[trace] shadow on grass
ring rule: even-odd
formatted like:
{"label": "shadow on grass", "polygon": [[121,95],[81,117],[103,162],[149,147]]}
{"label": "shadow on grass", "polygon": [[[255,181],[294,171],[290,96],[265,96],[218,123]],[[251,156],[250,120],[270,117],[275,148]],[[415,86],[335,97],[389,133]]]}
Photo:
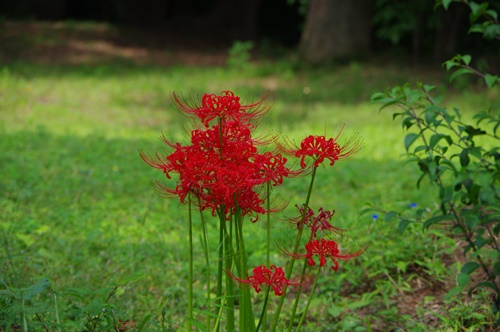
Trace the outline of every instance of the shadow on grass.
{"label": "shadow on grass", "polygon": [[269,91],[277,100],[284,100],[289,104],[326,103],[330,102],[352,104],[369,101],[373,92],[382,91],[389,87],[410,82],[423,81],[429,84],[438,84],[442,82],[442,77],[426,69],[412,69],[407,67],[394,65],[390,67],[368,62],[364,63],[354,62],[348,65],[333,65],[319,68],[300,64],[286,59],[273,62],[261,62],[249,65],[240,70],[232,70],[223,66],[196,67],[178,66],[165,67],[150,65],[138,65],[120,61],[97,65],[48,65],[17,62],[0,65],[0,74],[9,75],[13,79],[29,80],[37,78],[44,78],[53,80],[68,79],[112,80],[138,80],[136,88],[141,88],[146,91],[150,88],[199,94],[207,93],[218,93],[222,90],[232,90],[245,99],[254,100]]}

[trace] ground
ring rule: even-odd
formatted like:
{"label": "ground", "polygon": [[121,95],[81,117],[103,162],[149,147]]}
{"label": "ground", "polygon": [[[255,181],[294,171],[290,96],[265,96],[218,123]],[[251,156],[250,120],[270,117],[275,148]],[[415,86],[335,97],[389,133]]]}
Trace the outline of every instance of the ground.
{"label": "ground", "polygon": [[[102,23],[73,24],[72,22],[24,22],[0,21],[0,62],[10,62],[20,60],[25,60],[30,62],[48,64],[76,64],[123,63],[165,65],[193,65],[200,66],[225,64],[227,51],[231,44],[229,40],[216,33],[209,30],[195,29],[190,30],[178,28],[174,26],[165,26],[158,28],[144,28],[117,27]],[[184,30],[181,35],[178,30]]]}

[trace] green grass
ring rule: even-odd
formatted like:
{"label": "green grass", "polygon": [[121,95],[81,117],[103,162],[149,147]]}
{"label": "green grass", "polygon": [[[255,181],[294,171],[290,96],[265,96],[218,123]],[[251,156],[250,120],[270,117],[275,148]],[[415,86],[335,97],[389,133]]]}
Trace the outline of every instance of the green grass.
{"label": "green grass", "polygon": [[[277,130],[296,141],[307,134],[335,133],[335,128],[345,124],[344,135],[358,133],[365,138],[364,149],[350,159],[319,170],[311,206],[337,210],[333,221],[350,230],[353,239],[372,242],[371,248],[360,258],[351,262],[342,262],[339,271],[325,273],[320,283],[317,299],[312,305],[307,327],[310,331],[424,330],[431,325],[448,331],[461,312],[472,311],[482,316],[463,323],[462,327],[479,326],[489,312],[473,301],[458,303],[450,313],[442,310],[405,312],[405,299],[416,298],[422,308],[430,308],[441,302],[442,288],[453,286],[449,274],[456,269],[454,243],[441,237],[439,231],[423,234],[416,224],[400,236],[396,222],[372,221],[371,215],[358,216],[367,201],[385,208],[405,209],[412,201],[423,207],[432,206],[437,194],[425,183],[420,191],[414,189],[419,173],[413,164],[403,166],[403,130],[388,111],[379,114],[377,105],[369,105],[370,94],[393,85],[427,79],[440,84],[439,76],[394,66],[358,63],[328,68],[305,68],[288,61],[276,63],[262,62],[237,71],[216,67],[197,68],[114,65],[88,66],[48,66],[14,63],[0,67],[0,209],[2,249],[0,275],[5,287],[18,289],[27,288],[42,277],[50,280],[50,289],[42,292],[27,305],[45,304],[45,316],[34,316],[26,311],[33,325],[37,320],[54,321],[56,313],[53,292],[57,294],[57,307],[61,322],[67,330],[80,329],[92,317],[99,315],[114,286],[119,286],[107,303],[114,314],[105,313],[105,317],[118,317],[139,327],[142,321],[152,330],[162,322],[173,329],[183,321],[186,305],[185,281],[187,277],[186,208],[175,201],[159,198],[150,186],[150,179],[162,179],[161,173],[151,169],[139,158],[138,150],[154,151],[161,147],[158,137],[163,134],[183,141],[185,119],[170,102],[170,92],[175,91],[187,97],[229,89],[246,100],[256,100],[269,90],[275,100],[274,107],[260,126],[265,130]],[[457,106],[469,113],[500,102],[500,91],[476,89],[459,93],[446,92],[446,104]],[[303,203],[308,179],[290,179],[276,193],[291,203],[285,214],[292,214],[294,205]],[[250,265],[260,264],[264,251],[264,228],[260,222],[245,229],[256,234],[248,240]],[[287,227],[278,224],[284,230],[275,240],[287,242]],[[429,290],[425,298],[415,293],[418,287]],[[15,324],[21,324],[22,310],[18,308],[17,315]],[[201,304],[203,293],[199,289],[197,299]],[[304,95],[304,87],[310,88],[310,94]],[[200,246],[195,254],[202,259]],[[277,251],[275,260],[282,259]]]}

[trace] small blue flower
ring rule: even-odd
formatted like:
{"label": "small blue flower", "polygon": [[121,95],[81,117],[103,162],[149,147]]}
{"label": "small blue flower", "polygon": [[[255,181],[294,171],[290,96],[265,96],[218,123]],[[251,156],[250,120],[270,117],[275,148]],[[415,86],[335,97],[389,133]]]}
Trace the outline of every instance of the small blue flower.
{"label": "small blue flower", "polygon": [[410,208],[416,208],[417,207],[417,203],[410,203],[409,207],[410,205]]}
{"label": "small blue flower", "polygon": [[372,220],[375,221],[378,219],[378,214],[372,214]]}

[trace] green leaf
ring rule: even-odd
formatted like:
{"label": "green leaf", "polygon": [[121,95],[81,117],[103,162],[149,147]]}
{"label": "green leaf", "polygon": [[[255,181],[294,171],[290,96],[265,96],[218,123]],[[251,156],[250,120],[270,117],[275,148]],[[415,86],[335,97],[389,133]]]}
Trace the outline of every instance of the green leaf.
{"label": "green leaf", "polygon": [[455,286],[457,287],[453,287],[444,297],[445,300],[448,300],[463,292],[463,291],[465,287],[463,286]]}
{"label": "green leaf", "polygon": [[423,85],[423,89],[425,92],[429,92],[433,90],[433,88],[434,90],[436,86],[435,85],[431,85],[425,84]]}
{"label": "green leaf", "polygon": [[468,149],[464,149],[460,154],[460,163],[462,167],[466,167],[470,162],[470,158],[468,154]]}
{"label": "green leaf", "polygon": [[12,298],[16,298],[16,293],[9,289],[2,289],[4,290],[0,290],[0,296],[7,296]]}
{"label": "green leaf", "polygon": [[487,244],[491,243],[492,241],[491,239],[487,239],[482,237],[478,235],[475,240],[474,243],[478,249],[481,248]]}
{"label": "green leaf", "polygon": [[347,304],[347,308],[353,310],[355,309],[364,307],[371,304],[373,302],[369,299],[362,299],[358,301],[354,301]]}
{"label": "green leaf", "polygon": [[426,175],[424,172],[419,178],[417,181],[416,186],[418,190],[420,188],[420,184],[423,179],[424,179]]}
{"label": "green leaf", "polygon": [[495,276],[496,276],[500,275],[500,261],[497,261],[493,266],[493,272]]}
{"label": "green leaf", "polygon": [[442,221],[451,220],[453,220],[454,216],[452,215],[440,215],[431,218],[425,221],[425,222],[423,225],[423,230],[425,230],[429,227]]}
{"label": "green leaf", "polygon": [[468,244],[464,249],[463,252],[464,257],[472,248],[472,244]]}
{"label": "green leaf", "polygon": [[481,287],[485,287],[490,288],[496,292],[497,292],[497,290],[496,285],[488,281],[484,281],[486,282],[481,282],[472,287],[469,291],[469,295],[476,289]]}
{"label": "green leaf", "polygon": [[491,10],[487,10],[486,13],[486,14],[490,16],[495,20],[499,19],[498,18],[498,14],[495,10],[489,9]]}
{"label": "green leaf", "polygon": [[461,273],[464,274],[470,275],[473,272],[478,268],[481,266],[478,263],[474,262],[468,262],[462,266]]}
{"label": "green leaf", "polygon": [[36,241],[35,237],[29,234],[25,234],[19,232],[15,234],[18,239],[20,240],[28,247],[32,246]]}
{"label": "green leaf", "polygon": [[438,144],[441,139],[446,137],[448,135],[440,134],[435,134],[431,136],[429,142],[429,147],[430,149],[434,149],[434,147]]}
{"label": "green leaf", "polygon": [[439,192],[439,196],[442,202],[443,201],[450,201],[453,199],[454,189],[455,189],[454,186],[450,185],[446,186],[444,186],[440,187]]}
{"label": "green leaf", "polygon": [[[441,161],[441,165],[444,166],[448,167],[449,169],[453,171],[454,174],[457,174],[457,171],[455,166],[450,160],[446,160],[446,159]],[[443,151],[443,155],[445,152],[447,151]]]}
{"label": "green leaf", "polygon": [[401,235],[402,233],[403,235],[404,231],[408,225],[412,223],[412,222],[413,221],[404,219],[400,221],[399,226],[399,231]]}
{"label": "green leaf", "polygon": [[412,116],[407,116],[407,117],[403,119],[402,123],[402,127],[406,129],[409,129],[414,124],[415,120]]}
{"label": "green leaf", "polygon": [[50,287],[50,282],[46,279],[41,279],[35,284],[23,290],[22,291],[22,298],[26,300],[28,300],[37,295],[41,293]]}
{"label": "green leaf", "polygon": [[405,114],[406,113],[399,113],[395,112],[397,113],[393,113],[393,120],[397,118],[399,116],[401,116]]}
{"label": "green leaf", "polygon": [[471,56],[469,55],[463,55],[462,58],[463,63],[465,63],[465,65],[469,65],[471,61]]}
{"label": "green leaf", "polygon": [[475,114],[473,117],[473,119],[477,119],[477,123],[478,125],[484,120],[490,118],[490,115],[488,113],[484,112],[482,112]]}
{"label": "green leaf", "polygon": [[376,92],[371,95],[371,102],[373,103],[377,103],[381,100],[386,97],[386,94],[381,92]]}
{"label": "green leaf", "polygon": [[388,212],[387,212],[385,216],[385,220],[386,222],[391,220],[393,218],[397,216],[398,214],[398,213],[394,211],[390,211]]}
{"label": "green leaf", "polygon": [[474,127],[469,125],[465,126],[465,131],[471,138],[475,136],[482,135],[486,134],[487,133],[483,130],[479,128]]}
{"label": "green leaf", "polygon": [[444,62],[444,66],[445,66],[447,71],[449,71],[454,67],[458,66],[458,63],[456,61],[452,60],[449,60]]}
{"label": "green leaf", "polygon": [[144,331],[152,317],[152,316],[153,315],[150,314],[146,315],[139,325],[136,328],[136,330],[139,332]]}
{"label": "green leaf", "polygon": [[443,7],[444,7],[445,10],[448,10],[449,7],[452,1],[453,0],[442,0],[441,2]]}
{"label": "green leaf", "polygon": [[404,144],[407,151],[413,142],[415,142],[415,140],[419,138],[419,135],[414,133],[410,133],[406,135],[404,139]]}
{"label": "green leaf", "polygon": [[483,33],[483,37],[487,39],[494,39],[500,36],[500,25],[498,24],[493,24],[489,22],[486,22],[482,24],[485,25],[484,31]]}
{"label": "green leaf", "polygon": [[472,230],[476,228],[476,227],[480,222],[480,220],[477,215],[472,214],[465,217],[465,223],[468,227],[468,228]]}
{"label": "green leaf", "polygon": [[496,84],[497,80],[499,80],[498,76],[496,75],[485,74],[484,79],[485,82],[489,89],[490,88],[491,88]]}
{"label": "green leaf", "polygon": [[427,124],[432,124],[436,126],[440,124],[442,120],[436,121],[437,116],[441,114],[446,112],[446,109],[442,107],[435,105],[432,105],[425,107],[424,113],[424,117]]}
{"label": "green leaf", "polygon": [[460,286],[464,286],[464,287],[468,285],[470,281],[470,277],[469,274],[463,273],[461,273],[457,275],[456,280],[458,285]]}
{"label": "green leaf", "polygon": [[331,305],[327,310],[327,311],[331,316],[336,317],[345,312],[345,308],[343,305],[342,307],[337,305]]}
{"label": "green leaf", "polygon": [[469,29],[468,33],[475,33],[473,32],[479,33],[483,33],[484,31],[484,27],[480,24],[473,24]]}
{"label": "green leaf", "polygon": [[461,68],[457,70],[450,76],[450,77],[449,81],[451,82],[456,78],[462,75],[467,74],[472,74],[473,72],[473,71],[467,68]]}
{"label": "green leaf", "polygon": [[417,146],[414,150],[413,153],[416,153],[421,151],[425,151],[427,150],[427,146],[423,145],[421,145]]}
{"label": "green leaf", "polygon": [[487,8],[488,4],[487,2],[482,4],[474,3],[476,2],[471,1],[469,4],[469,6],[471,10],[471,12],[469,16],[469,21],[472,23],[474,23],[481,15],[483,11]]}
{"label": "green leaf", "polygon": [[482,153],[480,149],[476,147],[472,147],[469,151],[469,154],[478,159],[482,159]]}

